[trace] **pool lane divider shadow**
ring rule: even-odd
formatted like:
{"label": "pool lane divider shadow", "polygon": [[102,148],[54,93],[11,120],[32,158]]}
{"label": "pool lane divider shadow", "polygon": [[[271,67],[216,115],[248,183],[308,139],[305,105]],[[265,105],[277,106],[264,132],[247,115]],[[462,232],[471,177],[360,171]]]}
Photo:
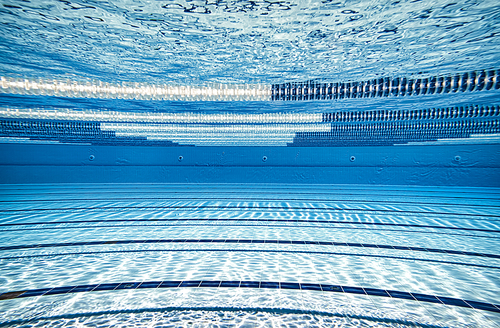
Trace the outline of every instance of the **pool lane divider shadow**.
{"label": "pool lane divider shadow", "polygon": [[284,290],[300,290],[352,294],[383,297],[416,301],[446,305],[500,313],[500,304],[495,304],[449,297],[409,292],[388,290],[383,289],[358,287],[325,284],[303,283],[271,281],[207,281],[189,280],[187,281],[156,281],[134,282],[110,283],[70,286],[38,289],[7,292],[0,294],[0,300],[8,300],[32,297],[56,295],[68,294],[84,292],[108,291],[167,288],[242,288]]}
{"label": "pool lane divider shadow", "polygon": [[4,246],[0,247],[0,251],[5,251],[27,249],[34,249],[54,247],[89,246],[116,245],[139,244],[189,243],[215,243],[238,244],[271,244],[294,245],[338,246],[382,249],[438,253],[452,255],[459,255],[474,256],[488,258],[500,259],[500,255],[484,253],[464,251],[440,249],[419,247],[370,244],[360,243],[335,242],[317,241],[274,240],[230,239],[154,239],[152,240],[119,240],[64,243],[40,244],[24,245]]}

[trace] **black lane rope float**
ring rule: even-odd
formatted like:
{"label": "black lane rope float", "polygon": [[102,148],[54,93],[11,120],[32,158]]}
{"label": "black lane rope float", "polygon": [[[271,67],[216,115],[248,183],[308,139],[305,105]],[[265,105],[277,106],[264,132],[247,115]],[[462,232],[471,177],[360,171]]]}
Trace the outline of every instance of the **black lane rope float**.
{"label": "black lane rope float", "polygon": [[291,82],[280,84],[273,84],[271,87],[271,99],[274,101],[293,101],[326,100],[356,98],[397,97],[427,95],[456,93],[461,92],[471,92],[487,90],[496,90],[500,89],[500,70],[482,70],[449,75],[410,78],[406,77],[385,77],[364,81],[326,83],[314,80],[303,82]]}

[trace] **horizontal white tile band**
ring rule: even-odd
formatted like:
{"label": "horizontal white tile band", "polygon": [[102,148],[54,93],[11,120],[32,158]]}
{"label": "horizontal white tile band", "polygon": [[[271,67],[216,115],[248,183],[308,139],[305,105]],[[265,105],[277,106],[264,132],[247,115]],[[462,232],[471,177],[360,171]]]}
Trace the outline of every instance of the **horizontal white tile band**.
{"label": "horizontal white tile band", "polygon": [[115,136],[124,137],[146,137],[151,140],[153,139],[160,140],[167,139],[169,140],[173,138],[180,139],[190,139],[194,138],[199,139],[236,139],[240,138],[247,139],[263,139],[261,138],[274,139],[293,138],[296,134],[292,132],[282,133],[260,133],[256,134],[242,133],[174,133],[176,132],[168,133],[145,133],[123,132],[118,132]]}
{"label": "horizontal white tile band", "polygon": [[271,100],[271,86],[260,84],[245,84],[239,85],[215,83],[207,86],[154,85],[142,83],[125,83],[121,84],[96,81],[83,82],[68,80],[34,79],[21,78],[0,77],[0,93],[27,95],[42,95],[78,98],[131,99],[154,100],[210,101],[233,101],[237,100],[264,101]]}
{"label": "horizontal white tile band", "polygon": [[270,138],[221,138],[217,139],[203,138],[149,138],[148,136],[147,140],[152,141],[171,141],[177,143],[181,145],[210,146],[287,146],[287,143],[292,143],[294,138],[278,138],[274,139]]}
{"label": "horizontal white tile band", "polygon": [[482,135],[472,135],[468,138],[457,138],[443,139],[439,139],[435,141],[417,142],[409,142],[406,144],[402,144],[397,146],[414,145],[438,145],[461,144],[500,144],[500,134]]}
{"label": "horizontal white tile band", "polygon": [[332,129],[330,124],[275,124],[253,125],[238,124],[226,125],[212,125],[190,124],[133,124],[111,123],[101,123],[101,130],[106,131],[114,131],[117,133],[130,133],[134,135],[138,135],[146,133],[166,133],[170,132],[177,133],[228,133],[228,136],[233,133],[263,134],[276,133],[312,132],[328,132]]}
{"label": "horizontal white tile band", "polygon": [[322,123],[322,113],[278,113],[246,114],[227,113],[215,114],[193,113],[158,113],[150,112],[146,113],[136,112],[98,111],[82,111],[66,109],[59,109],[55,110],[41,109],[0,108],[0,117],[5,118],[13,118],[34,119],[57,120],[85,121],[90,122],[130,122],[153,123]]}

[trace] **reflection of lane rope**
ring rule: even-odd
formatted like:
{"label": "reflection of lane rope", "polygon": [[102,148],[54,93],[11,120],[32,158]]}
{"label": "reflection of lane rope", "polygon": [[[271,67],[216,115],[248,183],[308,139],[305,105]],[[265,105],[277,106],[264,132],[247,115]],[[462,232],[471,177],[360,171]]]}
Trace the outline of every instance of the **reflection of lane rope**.
{"label": "reflection of lane rope", "polygon": [[108,283],[74,286],[69,286],[31,290],[17,291],[7,292],[0,295],[0,300],[4,300],[29,297],[56,295],[85,292],[125,290],[168,288],[241,288],[285,290],[298,290],[352,294],[383,297],[416,301],[441,304],[500,313],[500,305],[488,303],[434,295],[409,292],[388,290],[376,288],[356,287],[339,285],[308,283],[282,282],[278,281],[145,281],[139,282]]}
{"label": "reflection of lane rope", "polygon": [[187,243],[204,243],[227,244],[268,244],[293,245],[337,246],[348,247],[382,249],[425,252],[453,255],[464,255],[500,259],[500,255],[484,253],[443,249],[439,249],[409,246],[387,245],[359,243],[335,242],[315,241],[282,240],[242,239],[156,239],[152,240],[118,240],[65,243],[40,244],[9,246],[1,246],[0,251],[6,251],[26,249],[34,249],[60,247],[85,246],[119,245],[136,244],[154,244]]}
{"label": "reflection of lane rope", "polygon": [[163,113],[100,111],[81,111],[66,109],[42,109],[0,108],[0,143],[56,143],[81,143],[97,145],[186,146],[218,146],[222,145],[235,146],[315,146],[328,147],[386,145],[401,145],[425,143],[464,143],[497,144],[500,140],[500,105],[469,105],[457,107],[398,110],[339,111],[324,113],[273,113],[251,114],[227,113],[212,114],[202,113]]}
{"label": "reflection of lane rope", "polygon": [[453,75],[440,76],[436,76],[425,78],[409,78],[403,77],[391,78],[387,77],[364,81],[357,82],[323,83],[316,81],[284,83],[271,85],[271,100],[292,101],[315,100],[324,100],[356,98],[395,97],[453,93],[500,89],[500,70],[482,70]]}
{"label": "reflection of lane rope", "polygon": [[146,249],[140,250],[136,249],[132,250],[102,251],[95,251],[64,253],[55,253],[32,255],[2,257],[0,260],[17,260],[37,258],[43,258],[47,257],[51,258],[56,257],[75,256],[86,255],[132,253],[165,252],[221,252],[270,253],[299,254],[327,255],[342,256],[350,256],[367,257],[392,259],[414,261],[419,261],[436,263],[458,265],[483,268],[500,270],[500,267],[478,264],[461,262],[447,261],[428,259],[392,256],[386,255],[365,254],[334,252],[302,251],[274,250],[268,250],[264,249],[260,250],[252,249],[191,249]]}

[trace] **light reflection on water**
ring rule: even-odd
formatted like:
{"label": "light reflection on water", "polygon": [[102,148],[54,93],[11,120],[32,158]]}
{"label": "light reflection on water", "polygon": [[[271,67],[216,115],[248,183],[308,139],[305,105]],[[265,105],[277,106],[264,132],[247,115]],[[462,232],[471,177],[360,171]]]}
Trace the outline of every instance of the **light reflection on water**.
{"label": "light reflection on water", "polygon": [[93,2],[85,5],[69,1],[54,3],[50,1],[38,1],[30,4],[15,2],[3,5],[0,32],[5,36],[2,41],[2,58],[0,70],[6,73],[41,77],[62,76],[76,76],[101,79],[105,81],[203,83],[216,81],[243,83],[254,81],[277,83],[290,80],[330,79],[334,77],[340,79],[374,78],[383,75],[417,74],[421,72],[436,74],[483,69],[499,66],[499,59],[496,53],[500,28],[497,23],[500,9],[495,1],[423,1],[419,2],[401,1],[390,3],[383,1],[336,2],[288,1],[272,2],[262,1],[212,2],[206,3],[189,1],[174,3],[135,1]]}

